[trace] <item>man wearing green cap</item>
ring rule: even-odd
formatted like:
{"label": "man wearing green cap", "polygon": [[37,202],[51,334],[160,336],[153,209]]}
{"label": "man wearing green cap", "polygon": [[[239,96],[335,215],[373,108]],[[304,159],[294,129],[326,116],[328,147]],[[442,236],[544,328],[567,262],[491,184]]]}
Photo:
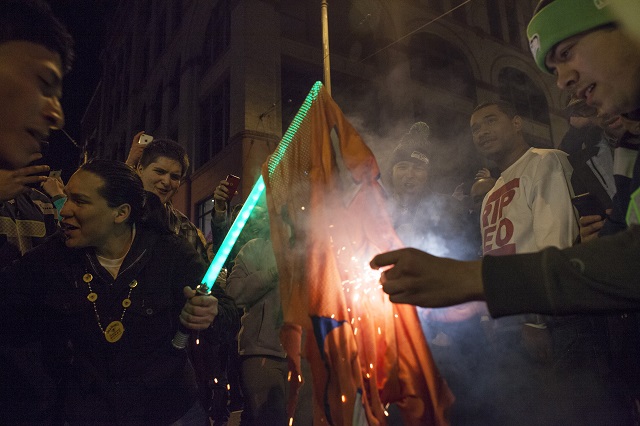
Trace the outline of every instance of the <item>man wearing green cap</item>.
{"label": "man wearing green cap", "polygon": [[[370,262],[373,268],[385,268],[381,280],[385,292],[389,293],[391,301],[433,307],[447,306],[473,300],[486,300],[492,316],[499,316],[530,312],[554,314],[614,312],[640,309],[640,220],[640,190],[631,195],[627,217],[628,231],[562,250],[549,248],[537,253],[485,258],[481,261],[463,262],[435,257],[415,249],[404,249],[378,255]],[[617,26],[607,1],[600,0],[542,0],[529,24],[528,33],[532,53],[537,64],[543,71],[556,75],[558,87],[570,91],[603,113],[624,115],[635,120],[640,119],[640,50],[632,38]],[[636,161],[633,179],[640,180],[640,164]],[[614,0],[620,3],[637,3],[633,0]]]}

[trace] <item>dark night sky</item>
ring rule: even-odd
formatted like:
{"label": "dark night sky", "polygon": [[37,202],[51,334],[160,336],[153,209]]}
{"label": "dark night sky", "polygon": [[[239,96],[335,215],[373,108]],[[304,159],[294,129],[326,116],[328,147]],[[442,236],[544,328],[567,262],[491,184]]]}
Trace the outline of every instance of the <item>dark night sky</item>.
{"label": "dark night sky", "polygon": [[[48,0],[55,14],[67,28],[74,38],[76,58],[74,62],[72,71],[64,77],[62,105],[65,113],[65,131],[75,140],[81,144],[80,123],[87,106],[94,92],[101,75],[102,67],[99,59],[106,18],[108,11],[107,5],[113,7],[116,1],[112,0]],[[54,169],[63,169],[63,178],[65,182],[77,166],[80,155],[80,150],[74,146],[62,132],[54,131],[50,138],[50,149],[45,155],[44,161]]]}

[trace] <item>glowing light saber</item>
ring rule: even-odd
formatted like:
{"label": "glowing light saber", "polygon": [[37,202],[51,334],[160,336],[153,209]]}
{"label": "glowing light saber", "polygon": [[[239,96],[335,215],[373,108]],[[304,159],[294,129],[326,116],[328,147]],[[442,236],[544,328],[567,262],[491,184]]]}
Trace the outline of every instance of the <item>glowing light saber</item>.
{"label": "glowing light saber", "polygon": [[[261,175],[254,186],[224,239],[202,280],[201,284],[195,288],[199,295],[209,295],[214,284],[241,232],[248,220],[252,211],[265,189],[264,179]],[[313,102],[317,97],[322,86],[322,82],[316,82],[313,86],[273,154],[270,158],[267,166],[269,175],[272,175],[305,118]],[[172,341],[172,345],[177,349],[185,349],[189,336],[189,331],[181,325]]]}
{"label": "glowing light saber", "polygon": [[[209,268],[202,281],[202,285],[206,286],[208,292],[212,288],[236,241],[251,214],[254,207],[265,189],[265,184],[262,176],[260,176],[227,234],[216,254]],[[312,88],[276,149],[269,160],[268,167],[269,176],[271,176],[284,155],[305,118],[313,102],[317,97],[322,84],[321,82],[316,82]]]}
{"label": "glowing light saber", "polygon": [[228,232],[210,265],[205,275],[202,280],[202,285],[206,286],[208,292],[213,286],[217,278],[239,236],[250,216],[252,211],[265,189],[265,183],[261,175],[255,184]]}

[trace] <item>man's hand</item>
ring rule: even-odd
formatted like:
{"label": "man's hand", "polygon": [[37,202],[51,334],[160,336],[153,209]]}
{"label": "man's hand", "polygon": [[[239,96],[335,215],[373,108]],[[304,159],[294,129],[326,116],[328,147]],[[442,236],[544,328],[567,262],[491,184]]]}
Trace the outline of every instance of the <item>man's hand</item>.
{"label": "man's hand", "polygon": [[0,201],[8,201],[23,193],[29,192],[32,189],[26,185],[33,184],[38,184],[47,180],[47,176],[37,175],[37,174],[49,171],[49,166],[43,165],[36,166],[30,166],[14,170],[10,170],[0,169]]}
{"label": "man's hand", "polygon": [[56,196],[64,196],[64,184],[60,178],[47,177],[46,180],[41,183],[41,188],[52,198]]}
{"label": "man's hand", "polygon": [[214,193],[214,206],[217,211],[225,211],[227,202],[232,196],[237,194],[236,190],[234,194],[231,194],[229,189],[230,183],[225,180],[221,180],[219,185],[215,188]]}
{"label": "man's hand", "polygon": [[476,180],[481,179],[491,178],[491,172],[486,168],[482,168],[478,170],[475,176],[475,178]]}
{"label": "man's hand", "polygon": [[480,261],[468,262],[463,262],[445,258],[439,258],[413,248],[405,248],[375,256],[370,263],[372,269],[377,269],[392,265],[392,267],[382,272],[380,280],[384,291],[389,294],[391,301],[395,303],[404,303],[426,307],[445,307],[475,300],[484,300]]}
{"label": "man's hand", "polygon": [[138,142],[141,136],[146,132],[141,131],[134,135],[131,146],[128,156],[126,160],[126,164],[133,168],[137,166],[139,162],[146,145],[140,144]]}
{"label": "man's hand", "polygon": [[[580,216],[579,221],[580,241],[584,243],[592,240],[598,237],[598,233],[602,228],[604,224],[605,218],[599,215],[592,215],[588,216]],[[606,211],[607,214],[611,214],[611,209]]]}
{"label": "man's hand", "polygon": [[198,295],[196,291],[187,286],[183,287],[183,294],[187,300],[180,314],[180,322],[187,328],[193,330],[203,330],[208,328],[214,320],[218,313],[218,300],[214,296],[208,295]]}

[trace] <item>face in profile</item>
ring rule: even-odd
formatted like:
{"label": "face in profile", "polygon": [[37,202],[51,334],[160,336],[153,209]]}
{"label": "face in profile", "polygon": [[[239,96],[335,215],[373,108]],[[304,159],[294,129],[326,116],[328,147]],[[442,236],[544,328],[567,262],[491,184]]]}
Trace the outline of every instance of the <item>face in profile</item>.
{"label": "face in profile", "polygon": [[640,55],[637,50],[637,46],[618,28],[604,28],[571,37],[561,42],[550,51],[545,60],[546,66],[556,74],[558,87],[573,92],[578,99],[584,99],[588,105],[596,107],[601,114],[617,115],[634,111],[640,107]]}
{"label": "face in profile", "polygon": [[421,194],[426,190],[428,179],[428,165],[420,161],[400,161],[393,166],[392,173],[392,183],[395,193],[399,195],[403,195],[416,196]]}
{"label": "face in profile", "polygon": [[7,169],[21,168],[42,157],[42,143],[48,136],[51,128],[61,128],[65,122],[59,100],[62,92],[62,69],[60,55],[49,50],[41,45],[24,41],[8,41],[0,44],[0,118],[0,167]]}
{"label": "face in profile", "polygon": [[147,166],[138,165],[137,171],[143,183],[145,190],[156,194],[160,199],[163,204],[169,201],[177,191],[179,187],[183,172],[181,164],[176,160],[166,157],[161,156]]}
{"label": "face in profile", "polygon": [[98,254],[114,234],[118,225],[127,219],[121,215],[121,210],[117,207],[111,207],[107,204],[107,200],[100,195],[98,191],[105,184],[102,178],[88,171],[78,170],[70,179],[65,188],[67,199],[60,213],[62,218],[61,226],[66,238],[65,244],[69,247],[74,248],[95,247]]}
{"label": "face in profile", "polygon": [[518,117],[511,118],[506,114],[496,105],[489,105],[473,113],[470,120],[470,126],[473,138],[473,142],[480,154],[489,159],[498,160],[504,155],[508,153],[514,145],[520,128],[520,122]]}

